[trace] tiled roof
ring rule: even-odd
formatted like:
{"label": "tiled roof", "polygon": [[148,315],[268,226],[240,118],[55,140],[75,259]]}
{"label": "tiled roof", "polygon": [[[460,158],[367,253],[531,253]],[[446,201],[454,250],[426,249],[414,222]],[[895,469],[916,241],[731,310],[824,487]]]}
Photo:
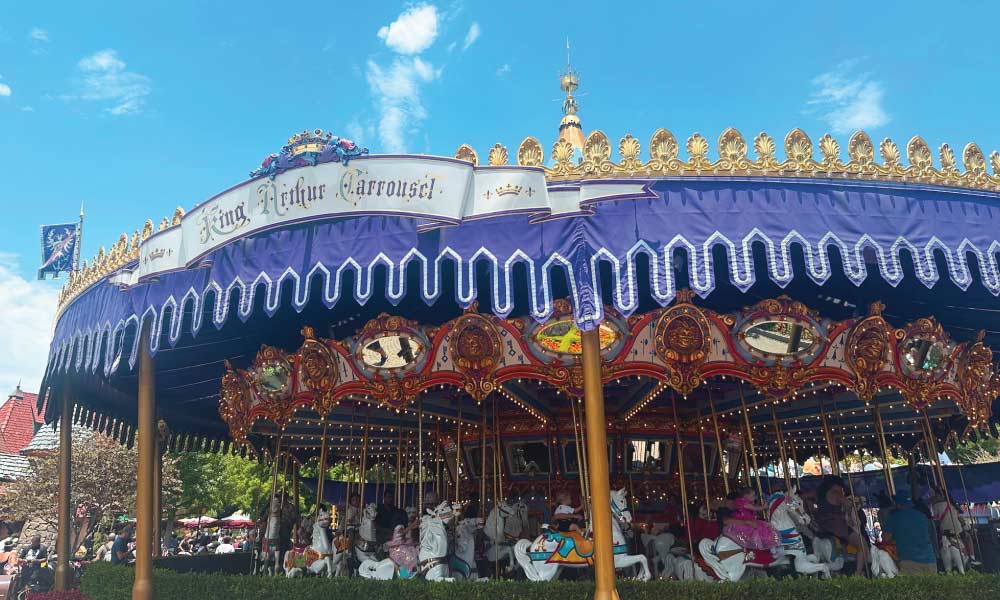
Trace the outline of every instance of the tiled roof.
{"label": "tiled roof", "polygon": [[[59,436],[60,426],[58,423],[54,428],[50,425],[46,425],[41,427],[27,445],[21,450],[22,454],[28,455],[33,452],[42,452],[59,449]],[[80,426],[74,426],[72,432],[74,440],[80,440],[92,435],[91,431]]]}
{"label": "tiled roof", "polygon": [[25,456],[17,454],[0,453],[0,481],[12,481],[21,477],[27,474],[29,466],[29,459]]}
{"label": "tiled roof", "polygon": [[39,421],[40,416],[37,407],[37,394],[22,391],[18,386],[0,407],[0,453],[17,454],[30,443],[34,435],[36,425]]}

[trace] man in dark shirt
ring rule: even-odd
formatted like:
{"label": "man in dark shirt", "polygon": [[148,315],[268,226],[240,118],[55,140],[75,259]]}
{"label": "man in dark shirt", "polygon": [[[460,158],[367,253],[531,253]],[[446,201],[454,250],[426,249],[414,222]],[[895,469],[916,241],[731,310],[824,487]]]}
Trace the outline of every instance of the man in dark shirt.
{"label": "man in dark shirt", "polygon": [[393,531],[396,525],[408,526],[409,520],[405,512],[395,506],[395,496],[393,491],[387,491],[383,497],[383,503],[379,506],[375,521],[377,542],[380,544],[387,542],[391,537]]}
{"label": "man in dark shirt", "polygon": [[128,546],[132,536],[132,526],[125,526],[116,538],[111,549],[111,563],[114,565],[121,565],[128,564],[130,556],[129,548]]}
{"label": "man in dark shirt", "polygon": [[36,535],[31,538],[30,545],[22,550],[19,556],[19,561],[22,565],[20,575],[23,581],[29,585],[34,584],[40,570],[41,563],[47,559],[47,548],[41,544],[40,536]]}

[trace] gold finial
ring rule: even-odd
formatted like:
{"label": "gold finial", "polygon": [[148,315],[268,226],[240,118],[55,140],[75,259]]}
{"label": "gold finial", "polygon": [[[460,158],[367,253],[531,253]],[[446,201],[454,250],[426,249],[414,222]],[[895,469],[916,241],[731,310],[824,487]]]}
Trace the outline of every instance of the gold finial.
{"label": "gold finial", "polygon": [[569,142],[573,147],[582,152],[584,144],[584,137],[578,113],[578,105],[572,93],[579,88],[579,74],[573,70],[570,59],[570,45],[568,36],[566,42],[567,62],[566,69],[560,76],[560,88],[566,94],[562,104],[563,117],[559,127],[559,139]]}

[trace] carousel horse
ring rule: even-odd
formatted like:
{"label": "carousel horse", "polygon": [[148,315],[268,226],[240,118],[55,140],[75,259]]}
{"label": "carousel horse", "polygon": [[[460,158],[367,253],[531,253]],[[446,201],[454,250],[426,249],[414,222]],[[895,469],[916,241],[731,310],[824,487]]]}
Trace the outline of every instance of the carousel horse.
{"label": "carousel horse", "polygon": [[483,518],[466,518],[459,521],[455,529],[455,552],[450,556],[449,561],[452,575],[457,579],[474,580],[487,580],[478,578],[478,570],[475,559],[475,537],[478,531],[483,528]]}
{"label": "carousel horse", "polygon": [[503,530],[506,540],[512,542],[516,541],[526,534],[529,524],[528,506],[523,499],[518,499],[515,503],[507,502],[513,513],[505,520]]}
{"label": "carousel horse", "polygon": [[957,571],[963,575],[969,560],[961,535],[965,527],[957,513],[945,498],[939,496],[933,500],[931,508],[935,519],[938,523],[938,530],[940,534],[940,554],[946,572]]}
{"label": "carousel horse", "polygon": [[284,567],[288,578],[301,577],[308,571],[314,575],[325,573],[327,577],[332,577],[337,574],[343,563],[350,545],[349,540],[346,535],[338,535],[331,541],[328,537],[328,532],[331,522],[331,514],[321,508],[315,522],[312,526],[311,544],[304,548],[294,548],[284,554]]}
{"label": "carousel horse", "polygon": [[[531,581],[549,581],[555,578],[563,567],[579,568],[590,567],[593,563],[594,543],[578,532],[562,532],[546,530],[533,541],[520,539],[514,546],[514,556]],[[626,489],[611,491],[610,500],[612,512],[612,537],[614,564],[616,570],[638,566],[640,570],[639,579],[646,582],[651,578],[647,558],[643,555],[628,555],[625,534],[622,526],[630,526],[632,519],[631,513],[626,507]]]}
{"label": "carousel horse", "polygon": [[945,572],[948,573],[956,571],[963,575],[965,574],[966,558],[961,541],[955,537],[947,534],[942,533],[940,537],[940,552]]}
{"label": "carousel horse", "polygon": [[361,522],[358,532],[359,541],[355,545],[355,552],[357,560],[361,563],[368,561],[375,561],[379,548],[377,541],[375,522],[378,511],[376,504],[370,503],[364,507],[362,515]]}
{"label": "carousel horse", "polygon": [[486,519],[483,529],[486,538],[485,557],[488,562],[500,562],[507,561],[507,565],[504,571],[509,574],[516,566],[512,543],[517,540],[508,537],[508,527],[507,522],[515,516],[515,509],[506,500],[501,500],[492,509]]}
{"label": "carousel horse", "polygon": [[[454,505],[446,501],[432,509],[428,508],[421,519],[420,528],[420,543],[418,555],[419,564],[412,571],[405,565],[399,564],[391,557],[381,561],[366,560],[360,565],[359,574],[363,578],[386,580],[396,578],[408,579],[422,576],[430,581],[455,581],[450,576],[450,568],[447,560],[448,550],[448,537],[445,527],[453,518],[460,505]],[[402,527],[397,527],[396,533],[402,537]]]}
{"label": "carousel horse", "polygon": [[255,564],[255,572],[262,573],[266,572],[275,575],[280,572],[281,564],[281,558],[280,550],[284,542],[290,541],[285,537],[286,528],[289,532],[292,527],[286,527],[289,523],[297,520],[291,506],[284,502],[279,495],[275,495],[272,499],[269,507],[266,525],[261,543],[261,547],[257,556],[258,560]]}
{"label": "carousel horse", "polygon": [[640,534],[640,538],[646,551],[646,555],[651,566],[653,578],[666,579],[676,575],[675,570],[675,560],[674,555],[671,551],[676,541],[676,537],[668,532],[658,532],[654,529],[652,533],[646,533]]}
{"label": "carousel horse", "polygon": [[809,575],[815,574],[828,579],[831,575],[829,566],[819,561],[814,554],[808,554],[801,532],[809,526],[811,520],[804,507],[794,486],[788,493],[778,492],[771,495],[768,499],[771,526],[779,533],[786,556],[791,557],[796,572],[800,574]]}
{"label": "carousel horse", "polygon": [[769,550],[760,550],[746,549],[730,538],[725,535],[721,535],[715,540],[704,538],[698,543],[699,551],[707,567],[711,569],[712,573],[716,579],[724,581],[738,581],[742,579],[748,567],[752,568],[765,569],[774,563],[774,558]]}

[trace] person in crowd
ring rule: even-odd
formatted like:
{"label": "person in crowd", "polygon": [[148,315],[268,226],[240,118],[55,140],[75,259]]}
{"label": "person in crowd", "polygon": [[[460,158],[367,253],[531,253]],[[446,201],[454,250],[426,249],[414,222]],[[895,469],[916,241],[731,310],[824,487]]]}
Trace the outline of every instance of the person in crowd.
{"label": "person in crowd", "polygon": [[837,537],[842,543],[854,546],[859,551],[859,559],[855,564],[855,575],[864,576],[867,563],[867,551],[868,547],[862,533],[849,526],[843,507],[848,503],[847,491],[841,478],[837,476],[830,475],[825,476],[816,493],[817,508],[816,513],[816,524],[819,534]]}
{"label": "person in crowd", "polygon": [[567,532],[572,531],[579,532],[581,529],[580,525],[584,522],[582,511],[582,507],[574,507],[571,502],[571,495],[567,492],[560,492],[556,498],[557,504],[553,512],[553,520],[557,530],[561,532]]}
{"label": "person in crowd", "polygon": [[360,495],[356,493],[352,493],[349,497],[344,517],[345,531],[354,531],[360,526],[362,513],[361,508],[361,500]]}
{"label": "person in crowd", "polygon": [[48,557],[48,550],[46,546],[42,545],[40,536],[36,535],[31,538],[29,546],[23,548],[19,556],[19,563],[21,566],[21,580],[30,586],[36,584],[41,569],[41,565]]}
{"label": "person in crowd", "polygon": [[99,546],[95,554],[95,561],[111,561],[111,550],[116,538],[115,534],[109,534],[105,543]]}
{"label": "person in crowd", "polygon": [[234,553],[236,549],[232,542],[233,542],[232,538],[228,535],[223,537],[221,543],[217,546],[215,550],[215,554],[229,554]]}
{"label": "person in crowd", "polygon": [[131,525],[125,525],[116,537],[111,549],[111,557],[110,562],[114,565],[123,565],[131,562],[131,554],[129,547],[132,537],[133,530]]}
{"label": "person in crowd", "polygon": [[882,517],[882,530],[884,539],[895,544],[899,559],[900,575],[910,575],[933,574],[937,572],[937,561],[934,546],[933,525],[924,513],[916,509],[909,492],[900,490],[894,497],[896,508],[889,515]]}
{"label": "person in crowd", "polygon": [[378,510],[375,522],[377,542],[381,545],[388,541],[391,537],[394,529],[398,524],[407,529],[409,521],[405,511],[395,506],[395,493],[391,490],[387,490],[383,496],[383,501]]}
{"label": "person in crowd", "polygon": [[[689,508],[689,515],[695,515],[690,520],[691,540],[695,546],[693,551],[697,552],[700,540],[706,538],[714,540],[720,535],[721,529],[718,521],[712,519],[709,508],[702,503],[692,503]],[[686,533],[676,539],[683,540],[687,540]]]}

